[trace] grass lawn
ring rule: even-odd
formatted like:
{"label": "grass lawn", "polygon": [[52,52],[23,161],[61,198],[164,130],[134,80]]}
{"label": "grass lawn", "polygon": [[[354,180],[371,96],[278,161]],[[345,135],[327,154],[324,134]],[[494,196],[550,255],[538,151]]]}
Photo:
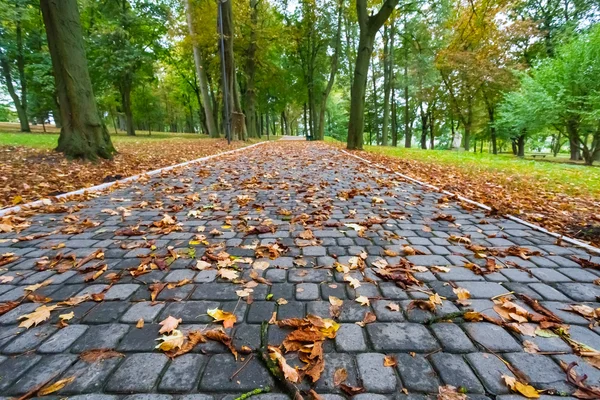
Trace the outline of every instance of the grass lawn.
{"label": "grass lawn", "polygon": [[[409,149],[397,147],[365,146],[365,151],[355,153],[360,156],[421,181],[432,184],[450,192],[459,194],[492,207],[504,214],[514,215],[554,231],[591,242],[600,246],[600,167],[591,167],[579,164],[561,163],[552,157],[547,160],[522,159],[509,154],[494,155],[460,151]],[[345,144],[332,138],[326,138],[326,142],[345,148]]]}
{"label": "grass lawn", "polygon": [[495,155],[487,153],[476,153],[460,151],[410,149],[404,148],[372,146],[365,146],[366,151],[431,164],[446,165],[458,168],[472,176],[484,172],[529,179],[545,185],[550,189],[577,196],[584,194],[588,194],[600,199],[600,168],[573,164],[523,159],[507,154]]}
{"label": "grass lawn", "polygon": [[[21,146],[44,149],[52,149],[57,146],[59,134],[55,133],[22,133],[0,132],[0,146]],[[111,139],[116,146],[122,143],[133,143],[150,140],[186,139],[208,139],[207,135],[180,133],[168,133],[158,132],[148,135],[147,131],[140,132],[135,136],[127,136],[123,134],[115,135],[111,133]]]}

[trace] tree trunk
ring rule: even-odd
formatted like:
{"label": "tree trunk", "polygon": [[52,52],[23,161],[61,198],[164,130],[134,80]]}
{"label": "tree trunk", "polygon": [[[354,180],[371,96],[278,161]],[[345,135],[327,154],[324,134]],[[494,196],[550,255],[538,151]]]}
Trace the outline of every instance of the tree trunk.
{"label": "tree trunk", "polygon": [[121,100],[123,111],[125,115],[126,128],[126,132],[128,136],[135,136],[135,132],[132,112],[131,105],[132,76],[128,72],[122,79],[119,85],[119,89],[121,96]]}
{"label": "tree trunk", "polygon": [[307,117],[307,105],[305,101],[303,108],[304,124],[304,132],[307,139],[311,139],[310,136]]}
{"label": "tree trunk", "polygon": [[429,118],[430,122],[429,121],[430,139],[430,149],[433,150],[435,146],[435,129],[434,116],[434,112],[433,107],[431,111],[429,114]]}
{"label": "tree trunk", "polygon": [[388,131],[390,112],[390,97],[393,78],[393,60],[394,32],[393,15],[392,18],[392,23],[389,32],[384,26],[384,94],[382,128],[382,139],[381,143],[384,147],[388,145]]}
{"label": "tree trunk", "polygon": [[570,153],[570,160],[577,161],[581,160],[581,152],[579,144],[579,137],[578,126],[577,122],[573,120],[569,120],[566,125],[567,132],[569,137]]}
{"label": "tree trunk", "polygon": [[98,112],[89,75],[82,34],[79,14],[76,0],[41,0],[40,3],[47,35],[49,51],[51,55],[56,88],[60,104],[61,118],[63,125],[59,138],[57,150],[65,153],[67,157],[88,159],[111,158],[115,151],[106,127],[102,125]]}
{"label": "tree trunk", "polygon": [[193,43],[193,51],[196,73],[198,77],[200,89],[202,96],[202,105],[204,112],[204,116],[203,121],[210,137],[215,138],[219,138],[219,133],[216,126],[209,93],[208,84],[208,80],[204,66],[202,56],[196,42],[196,35],[193,23],[193,15],[190,2],[192,0],[185,0],[186,14],[189,33]]}
{"label": "tree trunk", "polygon": [[23,132],[30,132],[30,129],[28,120],[26,110],[23,106],[21,100],[15,90],[14,87],[10,70],[10,65],[5,55],[3,54],[0,48],[0,65],[2,68],[2,73],[7,89],[15,107],[20,123],[20,130]]}
{"label": "tree trunk", "polygon": [[331,61],[331,66],[329,78],[325,89],[322,95],[319,113],[317,139],[322,141],[324,138],[324,126],[327,101],[333,86],[337,72],[339,63],[339,54],[341,51],[341,32],[342,22],[343,0],[339,0],[338,8],[337,27],[335,41],[335,49]]}
{"label": "tree trunk", "polygon": [[350,117],[348,129],[347,149],[363,149],[364,110],[367,79],[369,66],[375,35],[389,16],[398,2],[398,0],[386,0],[377,14],[368,17],[367,4],[367,0],[356,0],[357,13],[360,28],[358,49],[351,92]]}
{"label": "tree trunk", "polygon": [[257,136],[256,129],[256,98],[255,83],[256,65],[257,35],[256,31],[258,22],[258,6],[259,0],[250,0],[250,7],[251,13],[250,17],[251,27],[248,49],[247,48],[246,69],[246,83],[245,100],[247,120],[247,129],[248,137],[253,138]]}
{"label": "tree trunk", "polygon": [[231,133],[231,138],[244,140],[247,135],[245,117],[241,108],[241,103],[239,98],[236,74],[236,69],[233,46],[234,26],[232,7],[232,0],[226,0],[218,3],[219,7],[222,26],[221,25],[223,37],[219,44],[223,46],[220,52],[224,69],[224,80],[223,84],[224,96],[227,100],[227,110],[228,114],[226,117],[230,123]]}
{"label": "tree trunk", "polygon": [[392,140],[392,146],[396,147],[398,143],[398,136],[397,113],[397,106],[395,100],[395,90],[394,86],[392,86],[391,95],[391,118]]}
{"label": "tree trunk", "polygon": [[421,131],[422,129],[421,136],[421,149],[427,149],[427,145],[428,125],[428,117],[421,105]]}
{"label": "tree trunk", "polygon": [[518,145],[518,151],[517,155],[522,158],[525,157],[525,140],[526,136],[527,135],[523,134],[518,137],[517,147]]}

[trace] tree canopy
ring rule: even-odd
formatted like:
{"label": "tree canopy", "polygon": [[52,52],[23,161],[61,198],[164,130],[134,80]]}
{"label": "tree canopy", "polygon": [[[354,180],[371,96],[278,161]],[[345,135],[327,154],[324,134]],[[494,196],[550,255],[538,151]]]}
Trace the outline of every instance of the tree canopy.
{"label": "tree canopy", "polygon": [[[588,164],[600,158],[598,65],[600,9],[596,2],[585,0],[420,0],[411,3],[394,0],[297,0],[81,0],[76,3],[88,70],[100,123],[109,131],[134,135],[136,131],[193,132],[217,137],[232,132],[230,139],[244,139],[275,134],[303,135],[320,141],[327,135],[347,142],[350,149],[361,149],[364,144],[497,152],[551,151],[568,153],[572,160],[584,159]],[[52,59],[39,1],[31,0],[0,0],[0,103],[0,120],[20,121],[21,131],[28,132],[30,124],[63,124],[56,66],[65,61]]]}

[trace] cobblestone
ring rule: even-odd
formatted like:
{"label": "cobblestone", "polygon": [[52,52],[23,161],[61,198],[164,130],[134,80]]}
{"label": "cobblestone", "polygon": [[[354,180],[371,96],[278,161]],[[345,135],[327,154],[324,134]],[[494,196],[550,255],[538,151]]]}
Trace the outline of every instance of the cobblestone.
{"label": "cobblestone", "polygon": [[[599,308],[600,287],[594,284],[600,272],[579,267],[569,256],[590,257],[582,250],[569,245],[557,246],[555,238],[512,221],[488,216],[481,210],[466,210],[452,200],[443,203],[443,212],[456,216],[454,224],[430,219],[440,211],[440,193],[429,191],[324,145],[310,142],[290,151],[292,144],[272,143],[234,155],[220,156],[182,170],[132,183],[84,201],[65,203],[70,207],[80,202],[86,206],[72,215],[97,221],[100,225],[75,235],[57,234],[29,241],[14,241],[16,233],[0,233],[0,254],[16,253],[20,260],[4,266],[2,273],[15,279],[0,286],[0,302],[17,301],[20,305],[0,316],[0,394],[18,397],[43,380],[76,376],[75,380],[48,399],[107,400],[232,400],[246,391],[270,385],[276,392],[257,396],[257,400],[284,400],[270,374],[256,356],[240,355],[237,362],[226,346],[211,340],[172,360],[156,349],[160,321],[170,316],[183,319],[178,329],[184,332],[222,327],[206,311],[215,308],[236,314],[235,327],[226,330],[236,347],[260,348],[261,324],[272,319],[302,318],[309,314],[335,319],[341,325],[334,339],[324,341],[324,371],[313,388],[326,400],[343,400],[341,390],[332,382],[336,369],[346,368],[349,386],[364,386],[366,392],[353,397],[358,400],[427,400],[436,397],[439,385],[450,384],[464,388],[472,400],[496,396],[498,400],[514,400],[500,376],[511,373],[490,351],[500,355],[529,376],[535,388],[559,390],[564,395],[572,392],[557,361],[578,362],[577,372],[588,375],[588,383],[600,385],[600,374],[572,351],[562,339],[524,336],[490,322],[466,322],[451,315],[469,309],[499,319],[491,298],[509,293],[529,295],[562,319],[575,341],[600,349],[600,329],[591,330],[587,319],[565,310],[570,303]],[[503,269],[482,277],[464,266],[466,262],[486,263],[462,244],[449,240],[449,235],[470,236],[473,243],[489,246],[525,246],[543,255],[529,258],[496,256]],[[96,249],[103,249],[107,271],[95,280],[86,282],[85,266],[58,274],[54,267],[41,272],[35,265],[43,256],[53,260],[59,252],[76,255],[78,262]],[[44,321],[25,330],[19,318],[41,306],[27,298],[27,285],[43,284],[34,291],[38,300],[47,296],[49,307],[77,296],[96,295],[73,307],[62,304]],[[421,284],[407,286],[383,278],[375,273],[383,259],[394,267],[405,258],[420,269],[412,274]],[[118,229],[139,225],[144,231],[166,214],[177,218],[183,230],[169,233],[147,232],[145,238],[114,235]],[[55,231],[65,226],[62,213],[28,215],[31,225],[18,235]],[[233,282],[218,276],[216,258],[226,254],[235,260],[241,282]],[[92,364],[78,358],[81,352],[100,348],[113,349],[125,355]],[[141,274],[132,273],[151,252],[155,258],[165,254],[178,256]],[[291,329],[268,325],[268,344],[280,345]],[[413,300],[428,301],[433,292],[444,298],[431,312],[410,306]],[[351,288],[339,264],[349,266],[353,256],[366,262],[347,273],[361,284]],[[525,340],[535,343],[541,351],[567,353],[550,356],[523,352]],[[458,304],[454,287],[466,288],[471,295],[467,305]],[[276,231],[256,235],[246,232],[246,227],[265,224]],[[331,315],[330,295],[343,300],[339,315]],[[131,216],[111,216],[102,209],[128,208]],[[396,368],[383,366],[384,355],[394,355],[398,361]],[[150,285],[168,283],[152,302]],[[59,315],[73,311],[73,317],[59,330]],[[242,283],[254,290],[249,298],[239,298]],[[373,312],[377,319],[363,327],[355,324]],[[294,353],[286,355],[291,366],[304,365]],[[195,269],[198,258],[211,263],[211,269]],[[409,245],[423,254],[406,255],[403,245]],[[306,241],[298,235],[310,229],[315,238]],[[268,261],[267,270],[253,269],[257,261]],[[355,302],[358,295],[369,298],[369,306]],[[246,205],[238,204],[237,195],[253,199]],[[359,232],[344,223],[370,227]],[[531,273],[512,267],[508,260],[528,269]],[[405,213],[402,219],[394,219],[390,211]],[[197,234],[207,238],[190,246]],[[381,223],[364,223],[373,218],[386,219]],[[281,254],[268,253],[275,243]],[[372,202],[373,197],[385,199],[383,205]],[[51,246],[64,242],[65,248],[53,250]],[[146,248],[146,240],[153,240],[155,248]],[[306,378],[298,387],[309,389]],[[224,234],[217,236],[210,233],[214,228]],[[433,266],[450,267],[446,273]],[[143,200],[152,206],[138,207]],[[345,193],[357,193],[343,200]]]}

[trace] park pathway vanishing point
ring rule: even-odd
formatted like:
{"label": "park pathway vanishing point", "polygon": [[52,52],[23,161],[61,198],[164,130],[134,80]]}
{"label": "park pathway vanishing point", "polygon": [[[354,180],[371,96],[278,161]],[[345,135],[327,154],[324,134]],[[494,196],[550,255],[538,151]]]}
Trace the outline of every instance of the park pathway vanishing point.
{"label": "park pathway vanishing point", "polygon": [[[232,399],[245,392],[269,385],[273,393],[259,395],[264,399],[287,398],[260,360],[261,324],[268,321],[268,344],[278,346],[287,337],[291,350],[285,355],[290,366],[313,366],[318,379],[313,385],[308,375],[297,385],[306,396],[310,388],[327,400],[356,393],[359,399],[412,398],[437,394],[441,386],[452,385],[473,399],[513,398],[502,376],[516,376],[519,382],[558,394],[571,394],[576,391],[559,363],[579,362],[573,371],[588,375],[587,385],[600,385],[600,371],[579,356],[582,344],[600,350],[600,329],[593,326],[600,288],[597,284],[600,259],[572,246],[557,246],[555,238],[514,222],[492,216],[354,159],[333,146],[311,142],[276,142],[255,147],[133,183],[103,195],[46,207],[27,216],[27,223],[13,217],[3,226],[14,225],[14,231],[0,234],[0,304],[9,311],[0,316],[0,396],[41,395],[52,382],[75,378],[49,397],[106,400],[137,394],[126,399]],[[224,336],[195,345],[188,353],[169,358],[158,348],[160,322],[171,316],[182,321],[177,329],[183,336],[171,355],[191,343],[193,331],[216,332],[224,325],[206,313],[215,309],[236,315],[235,325],[225,331],[233,340],[230,348],[240,353],[236,362]],[[300,351],[288,335],[300,326],[322,337],[306,341]],[[295,329],[275,322],[310,315],[322,317],[293,322]],[[447,388],[449,398],[460,399],[461,395]]]}

